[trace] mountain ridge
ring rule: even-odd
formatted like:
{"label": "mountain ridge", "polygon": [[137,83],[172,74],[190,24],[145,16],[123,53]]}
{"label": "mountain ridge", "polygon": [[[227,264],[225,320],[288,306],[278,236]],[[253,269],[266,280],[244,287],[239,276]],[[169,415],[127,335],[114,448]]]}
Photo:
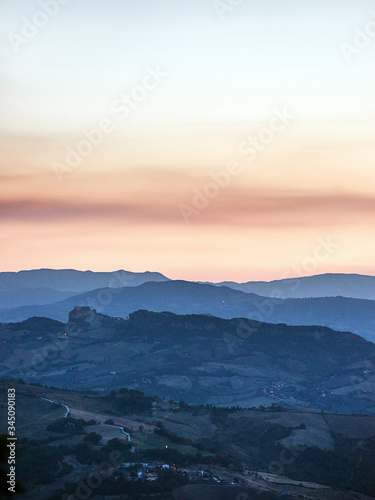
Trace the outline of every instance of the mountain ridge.
{"label": "mountain ridge", "polygon": [[336,330],[357,333],[370,340],[375,340],[375,301],[342,297],[315,298],[309,299],[273,299],[231,289],[230,287],[196,283],[180,280],[158,282],[146,282],[134,287],[124,287],[115,289],[105,288],[79,294],[53,304],[18,307],[14,309],[0,310],[0,321],[5,322],[20,321],[32,316],[44,316],[61,321],[67,321],[69,312],[76,306],[88,306],[110,316],[124,318],[136,310],[144,309],[156,312],[168,311],[178,314],[208,314],[226,319],[241,317],[272,323],[285,323],[291,325],[317,325],[330,327]]}
{"label": "mountain ridge", "polygon": [[0,290],[16,289],[21,288],[42,288],[44,287],[53,288],[59,291],[77,292],[83,292],[98,288],[109,286],[117,287],[140,284],[147,281],[166,281],[170,279],[160,273],[148,271],[138,273],[124,270],[123,269],[110,272],[97,272],[89,270],[83,271],[72,269],[58,269],[40,268],[42,269],[24,270],[13,272],[0,272]]}
{"label": "mountain ridge", "polygon": [[293,277],[268,281],[249,281],[240,283],[232,281],[224,281],[217,283],[210,283],[216,286],[220,286],[225,285],[237,290],[254,293],[265,296],[271,297],[294,298],[308,298],[329,297],[344,296],[342,297],[375,300],[375,276],[352,273],[326,273],[311,276]]}
{"label": "mountain ridge", "polygon": [[0,325],[0,337],[4,346],[1,356],[0,377],[47,383],[56,387],[73,387],[100,391],[115,390],[123,386],[173,399],[197,403],[203,402],[217,405],[249,407],[283,402],[290,406],[302,406],[333,411],[375,413],[375,345],[359,336],[349,332],[338,332],[326,327],[312,326],[300,327],[281,324],[262,323],[244,318],[225,319],[201,315],[177,315],[169,312],[159,313],[142,310],[131,313],[128,319],[115,318],[98,313],[85,306],[70,311],[69,323],[61,323],[44,318],[33,318],[21,323]]}

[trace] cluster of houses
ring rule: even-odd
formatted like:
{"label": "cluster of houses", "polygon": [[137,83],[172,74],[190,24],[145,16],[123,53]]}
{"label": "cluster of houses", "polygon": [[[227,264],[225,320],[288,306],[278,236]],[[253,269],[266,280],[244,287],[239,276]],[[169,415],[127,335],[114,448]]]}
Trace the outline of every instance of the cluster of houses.
{"label": "cluster of houses", "polygon": [[[209,469],[191,467],[187,468],[180,468],[175,465],[171,465],[158,461],[151,462],[143,463],[129,462],[125,462],[122,464],[122,468],[127,469],[132,480],[144,479],[148,481],[156,481],[159,477],[160,472],[163,470],[169,470],[169,469],[177,471],[188,476],[190,481],[204,480],[208,480],[220,483],[227,483],[220,475],[213,475]],[[231,484],[235,484],[233,481]]]}
{"label": "cluster of houses", "polygon": [[131,470],[134,474],[132,476],[134,480],[141,479],[146,479],[149,481],[156,481],[159,477],[160,471],[172,468],[179,470],[181,470],[161,462],[140,463],[136,462],[124,462],[122,465],[123,468]]}
{"label": "cluster of houses", "polygon": [[266,386],[261,389],[261,394],[270,398],[281,400],[282,403],[288,405],[288,404],[301,406],[306,408],[311,406],[311,403],[306,401],[301,401],[299,398],[295,397],[296,390],[293,386],[285,383],[278,382],[272,382]]}

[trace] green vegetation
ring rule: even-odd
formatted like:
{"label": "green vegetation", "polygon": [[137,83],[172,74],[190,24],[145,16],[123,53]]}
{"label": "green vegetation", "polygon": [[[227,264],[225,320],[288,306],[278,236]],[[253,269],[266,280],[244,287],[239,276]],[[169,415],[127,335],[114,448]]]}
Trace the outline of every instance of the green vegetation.
{"label": "green vegetation", "polygon": [[47,426],[46,430],[51,432],[58,433],[76,434],[83,433],[85,427],[96,424],[95,420],[86,421],[83,419],[77,419],[70,417],[65,418],[60,418],[53,422]]}
{"label": "green vegetation", "polygon": [[[37,439],[28,426],[21,426],[19,430],[17,474],[30,492],[42,486],[53,498],[58,498],[53,491],[57,480],[67,483],[60,495],[74,493],[77,483],[96,470],[99,464],[108,464],[109,458],[114,452],[121,459],[109,470],[105,480],[94,492],[117,495],[127,492],[134,498],[141,494],[154,495],[158,498],[168,498],[176,487],[199,480],[198,476],[192,479],[182,470],[219,467],[228,474],[242,474],[245,468],[255,471],[275,473],[270,466],[277,461],[281,468],[276,472],[296,480],[323,483],[342,490],[351,490],[375,496],[375,431],[375,417],[333,415],[286,409],[275,405],[272,409],[255,409],[219,408],[209,405],[191,407],[186,404],[152,398],[138,391],[124,389],[106,396],[83,393],[56,393],[51,389],[20,384],[15,387],[18,394],[17,414],[21,420],[37,421],[41,407],[53,408],[46,419],[38,421],[41,438]],[[44,401],[40,397],[69,401],[69,408],[82,407],[87,400],[91,407],[107,408],[107,412],[90,414],[90,419],[69,417],[55,418],[58,406]],[[327,450],[312,445],[284,447],[281,443],[297,434],[301,438],[321,435],[323,427],[333,441],[332,451]],[[124,461],[135,464],[159,463],[157,474],[149,481],[147,474],[137,479],[137,474],[144,466],[125,468],[120,466]],[[107,427],[116,423],[131,434],[131,442],[117,429]],[[126,399],[125,409],[122,413],[117,402]],[[108,441],[108,430],[119,436]],[[160,464],[170,464],[171,470],[160,469]],[[111,417],[111,411],[116,412],[116,420],[102,417]],[[149,407],[154,403],[158,407],[153,412]],[[336,424],[341,432],[334,432]],[[279,461],[286,454],[287,461]]]}
{"label": "green vegetation", "polygon": [[90,432],[89,434],[85,436],[84,441],[90,442],[90,443],[94,444],[94,445],[99,443],[102,440],[102,436],[99,434],[95,432]]}
{"label": "green vegetation", "polygon": [[[110,476],[99,486],[95,489],[95,493],[99,495],[129,495],[127,498],[134,500],[145,500],[149,499],[168,500],[175,500],[171,492],[180,486],[188,484],[188,477],[180,472],[172,470],[166,470],[160,472],[157,480],[151,482],[146,479],[140,479],[136,481],[129,481],[129,477],[123,473],[119,473],[116,477]],[[77,489],[77,483],[67,484],[64,490],[60,490],[48,498],[48,500],[61,500],[63,495],[70,495],[75,493]],[[81,484],[90,484],[90,478],[83,477]]]}
{"label": "green vegetation", "polygon": [[147,413],[151,411],[152,403],[155,399],[151,397],[145,396],[144,392],[136,390],[130,390],[123,388],[119,391],[118,395],[111,393],[114,400],[118,409],[120,410],[122,414],[127,415],[135,413]]}

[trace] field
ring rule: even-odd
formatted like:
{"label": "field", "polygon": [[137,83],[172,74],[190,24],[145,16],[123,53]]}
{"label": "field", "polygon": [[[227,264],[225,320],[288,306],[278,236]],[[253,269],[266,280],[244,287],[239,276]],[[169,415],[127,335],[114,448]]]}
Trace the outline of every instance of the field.
{"label": "field", "polygon": [[[90,464],[108,460],[112,449],[120,451],[124,461],[140,463],[156,460],[174,467],[185,467],[193,478],[202,480],[198,473],[202,468],[210,471],[205,481],[223,482],[227,486],[207,484],[183,486],[175,494],[176,500],[192,498],[199,488],[213,498],[230,498],[233,492],[250,494],[253,487],[258,492],[267,492],[269,498],[278,498],[285,489],[293,491],[292,499],[301,494],[305,499],[349,500],[371,498],[363,495],[375,492],[375,483],[372,477],[374,467],[373,442],[375,438],[375,417],[330,414],[304,409],[289,409],[277,406],[265,409],[230,409],[188,405],[146,396],[139,392],[126,390],[106,396],[89,392],[72,392],[23,383],[1,381],[0,389],[5,396],[7,387],[16,386],[17,438],[30,440],[22,447],[21,474],[30,483],[42,484],[42,499],[47,499],[56,488],[64,489],[66,481],[77,480],[92,469]],[[50,474],[42,476],[33,467],[46,462],[50,463]],[[1,432],[5,432],[5,403],[1,408]],[[277,463],[278,473],[270,466]],[[286,453],[288,458],[285,463],[282,458]],[[347,493],[354,488],[358,493]],[[122,411],[123,401],[128,403]],[[33,456],[33,460],[27,458],[29,453]],[[213,479],[214,474],[222,479]],[[46,398],[56,403],[41,399]]]}

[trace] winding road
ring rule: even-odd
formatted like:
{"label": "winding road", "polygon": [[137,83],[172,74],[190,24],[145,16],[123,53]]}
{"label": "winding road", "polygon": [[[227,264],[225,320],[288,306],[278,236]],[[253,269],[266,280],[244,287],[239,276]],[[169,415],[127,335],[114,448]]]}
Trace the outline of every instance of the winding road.
{"label": "winding road", "polygon": [[[57,404],[62,406],[65,407],[66,411],[64,418],[68,418],[67,417],[70,413],[70,409],[66,404],[58,402],[42,397],[41,399],[42,399],[53,404]],[[113,425],[109,424],[102,424],[107,426],[114,427],[120,429],[121,433],[127,436],[129,442],[131,442],[131,438],[130,434],[126,432],[122,426]]]}
{"label": "winding road", "polygon": [[126,435],[128,437],[128,441],[131,442],[131,438],[129,433],[125,432],[124,428],[120,426],[108,424],[102,424],[104,425],[111,426],[109,427],[114,427],[120,429],[122,433]]}
{"label": "winding road", "polygon": [[60,405],[64,407],[65,407],[66,411],[64,418],[67,418],[70,412],[70,410],[68,406],[62,403],[50,400],[51,399],[43,398],[44,397],[40,398],[51,403]]}

